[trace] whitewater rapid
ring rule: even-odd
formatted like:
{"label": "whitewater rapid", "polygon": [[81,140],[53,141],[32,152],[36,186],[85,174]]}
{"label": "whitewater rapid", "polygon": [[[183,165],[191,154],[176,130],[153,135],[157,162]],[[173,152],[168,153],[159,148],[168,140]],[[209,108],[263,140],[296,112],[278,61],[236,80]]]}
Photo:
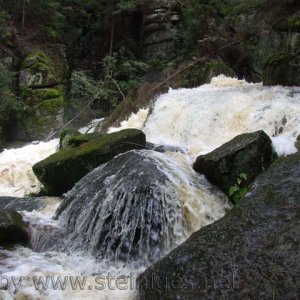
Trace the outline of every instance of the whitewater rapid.
{"label": "whitewater rapid", "polygon": [[233,78],[229,78],[221,75],[212,79],[211,83],[192,89],[169,89],[168,93],[159,96],[156,100],[153,110],[141,109],[137,114],[133,114],[127,121],[123,121],[120,127],[109,129],[113,131],[133,127],[144,131],[149,142],[179,146],[187,148],[190,155],[195,156],[207,153],[227,142],[239,134],[263,130],[271,137],[275,149],[279,156],[296,153],[295,142],[297,137],[300,133],[300,87],[285,87],[279,86],[265,87],[261,84],[255,84]]}
{"label": "whitewater rapid", "polygon": [[[189,225],[189,230],[184,239],[193,232],[222,217],[230,207],[224,196],[212,190],[206,180],[192,170],[192,163],[197,155],[206,153],[220,146],[239,134],[263,129],[271,138],[275,149],[279,155],[286,155],[296,152],[295,141],[300,132],[300,88],[292,87],[264,87],[260,84],[253,84],[219,75],[211,83],[192,89],[171,90],[157,98],[152,109],[144,108],[126,120],[117,128],[110,128],[109,133],[127,128],[136,128],[144,131],[148,142],[178,146],[188,150],[187,154],[177,153],[151,154],[151,152],[145,154],[158,161],[159,168],[165,172],[180,196],[185,217]],[[7,291],[0,290],[0,299],[9,300],[13,299],[56,300],[98,299],[109,300],[134,299],[136,295],[135,289],[132,285],[139,273],[143,271],[145,266],[133,270],[126,266],[117,269],[103,261],[98,261],[86,252],[78,252],[66,253],[55,251],[38,252],[22,247],[16,247],[11,251],[0,249],[0,271],[2,276],[14,276],[19,280],[21,275],[25,278],[22,286],[16,291],[12,284]],[[31,169],[33,164],[55,152],[58,145],[58,139],[47,142],[34,143],[17,149],[10,149],[0,153],[0,196],[12,196],[21,197],[38,188],[39,184]],[[31,212],[21,211],[25,221],[29,224],[34,244],[39,243],[39,236],[49,231],[61,231],[61,223],[52,219],[54,213],[60,202],[58,199],[49,199],[49,205],[40,210]],[[69,283],[65,290],[53,289],[37,291],[32,278],[39,276],[52,276],[56,280],[60,275],[64,278],[79,276],[87,280],[84,289],[72,289]],[[116,282],[112,280],[112,288],[108,288],[107,278],[101,282],[107,285],[103,290],[96,289],[96,279],[99,274],[107,274],[133,276],[127,284],[127,289],[116,289]],[[90,125],[83,129],[88,130]]]}
{"label": "whitewater rapid", "polygon": [[48,142],[41,142],[29,144],[23,147],[14,149],[5,149],[0,155],[0,196],[22,197],[32,192],[37,192],[40,188],[41,185],[35,176],[32,170],[33,165],[54,153],[57,149],[59,140],[55,139]]}

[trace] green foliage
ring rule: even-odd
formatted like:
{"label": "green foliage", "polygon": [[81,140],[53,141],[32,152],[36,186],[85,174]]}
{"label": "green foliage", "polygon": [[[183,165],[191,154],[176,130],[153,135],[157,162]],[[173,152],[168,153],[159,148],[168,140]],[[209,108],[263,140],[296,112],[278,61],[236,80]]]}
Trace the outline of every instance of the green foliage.
{"label": "green foliage", "polygon": [[182,46],[181,48],[189,55],[191,54],[191,51],[201,48],[204,52],[207,51],[209,52],[213,44],[217,42],[222,39],[218,33],[218,29],[221,15],[223,17],[224,5],[221,1],[208,1],[210,0],[204,1],[189,0],[187,5],[182,8],[182,24],[179,29],[179,41]]}
{"label": "green foliage", "polygon": [[87,72],[81,71],[74,71],[71,78],[71,87],[70,96],[73,105],[77,105],[77,108],[83,107],[87,107],[94,102],[100,102],[108,103],[113,110],[118,104],[121,101],[134,89],[140,84],[144,74],[148,68],[146,64],[133,59],[129,59],[122,55],[122,51],[111,56],[107,56],[102,60],[103,68],[103,75],[100,80],[96,81]]}
{"label": "green foliage", "polygon": [[10,71],[8,71],[1,63],[0,65],[0,100],[1,98],[0,105],[0,127],[2,123],[9,120],[12,116],[17,114],[22,111],[23,107],[21,103],[14,94],[13,91],[13,87],[14,73]]}
{"label": "green foliage", "polygon": [[117,8],[120,12],[125,11],[129,11],[135,8],[140,1],[132,0],[119,0],[117,4]]}
{"label": "green foliage", "polygon": [[247,176],[245,173],[241,173],[237,179],[235,185],[231,186],[229,190],[229,197],[231,201],[235,204],[237,204],[239,203],[241,199],[243,199],[246,194],[248,193],[249,189],[247,185]]}
{"label": "green foliage", "polygon": [[257,8],[265,6],[266,0],[250,0],[246,1],[242,0],[238,0],[228,4],[225,10],[228,15],[237,15],[245,13],[250,13],[257,9]]}
{"label": "green foliage", "polygon": [[96,98],[98,94],[98,85],[96,81],[90,76],[89,76],[87,72],[81,71],[75,71],[72,73],[71,82],[71,88],[70,95],[71,97],[76,99],[80,99],[84,102],[90,101]]}
{"label": "green foliage", "polygon": [[8,34],[8,26],[9,16],[5,11],[1,11],[0,9],[0,39],[1,41],[5,40]]}

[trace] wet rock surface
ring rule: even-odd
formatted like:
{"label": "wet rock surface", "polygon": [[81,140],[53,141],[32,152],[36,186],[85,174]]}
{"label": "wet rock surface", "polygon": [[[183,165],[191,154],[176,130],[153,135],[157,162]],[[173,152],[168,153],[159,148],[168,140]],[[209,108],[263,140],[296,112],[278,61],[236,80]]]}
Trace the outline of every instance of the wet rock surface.
{"label": "wet rock surface", "polygon": [[297,299],[300,292],[300,257],[299,253],[300,239],[300,153],[285,158],[281,158],[271,165],[267,171],[256,179],[250,191],[243,200],[220,220],[196,232],[184,243],[164,258],[146,270],[140,277],[140,299],[248,299]]}
{"label": "wet rock surface", "polygon": [[194,170],[205,175],[209,181],[216,185],[226,194],[228,194],[230,187],[234,186],[241,173],[246,175],[246,182],[248,186],[255,178],[257,176],[264,171],[277,156],[272,149],[272,143],[267,134],[262,131],[256,131],[258,132],[243,134],[238,136],[210,153],[198,157],[193,166]]}
{"label": "wet rock surface", "polygon": [[146,144],[145,136],[142,131],[134,129],[127,129],[115,133],[102,135],[73,149],[67,149],[61,150],[33,166],[33,170],[36,176],[45,187],[49,195],[59,196],[68,191],[83,177],[91,171],[100,165],[107,162],[112,159],[117,155],[131,150],[144,148]]}
{"label": "wet rock surface", "polygon": [[0,246],[9,246],[17,243],[21,243],[23,244],[28,242],[28,236],[26,230],[25,225],[20,214],[15,211],[12,210],[0,209]]}
{"label": "wet rock surface", "polygon": [[18,211],[22,211],[24,210],[30,212],[34,210],[38,210],[37,211],[41,210],[46,207],[48,199],[47,197],[27,198],[4,197],[0,197],[0,209],[8,209]]}
{"label": "wet rock surface", "polygon": [[168,176],[163,170],[162,161],[159,160],[162,154],[146,150],[138,151],[134,150],[121,155],[106,164],[101,166],[86,176],[67,194],[66,198],[59,208],[56,214],[66,231],[66,249],[84,249],[100,259],[106,259],[114,263],[118,261],[144,265],[149,265],[164,255],[178,243],[185,235],[186,225],[182,217],[183,213],[178,192]]}

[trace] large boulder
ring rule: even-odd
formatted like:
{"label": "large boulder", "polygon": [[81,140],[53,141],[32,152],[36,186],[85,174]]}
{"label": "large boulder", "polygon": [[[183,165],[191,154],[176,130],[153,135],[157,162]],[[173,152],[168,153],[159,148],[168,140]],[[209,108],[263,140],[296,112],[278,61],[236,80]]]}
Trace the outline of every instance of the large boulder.
{"label": "large boulder", "polygon": [[172,176],[170,169],[161,169],[168,167],[161,165],[162,154],[145,150],[143,151],[131,151],[123,154],[96,169],[84,177],[69,193],[57,211],[56,218],[60,219],[68,237],[66,247],[68,248],[74,245],[80,250],[84,249],[98,258],[112,261],[131,262],[149,265],[165,255],[182,241],[187,225],[182,217],[184,213],[181,203],[181,197],[171,180]]}
{"label": "large boulder", "polygon": [[140,299],[144,300],[151,299],[179,299],[183,300],[202,299],[297,299],[300,292],[300,257],[299,253],[300,237],[300,153],[291,156],[279,159],[269,167],[267,171],[256,179],[250,191],[243,200],[220,220],[196,232],[184,243],[174,250],[167,256],[146,270],[140,277]]}
{"label": "large boulder", "polygon": [[11,210],[0,209],[0,246],[7,246],[12,245],[18,243],[24,243],[28,242],[28,235],[26,231],[25,224],[22,219],[21,215],[15,211]]}
{"label": "large boulder", "polygon": [[281,53],[275,54],[270,56],[266,62],[263,74],[263,81],[264,85],[272,85],[295,86],[300,86],[300,53],[296,54],[290,53]]}
{"label": "large boulder", "polygon": [[21,65],[19,77],[19,85],[22,90],[30,88],[41,88],[53,86],[63,83],[67,77],[67,64],[63,47],[56,45],[53,50],[48,47],[47,51],[41,50],[41,49],[33,51],[27,54],[23,61]]}
{"label": "large boulder", "polygon": [[67,63],[63,46],[56,45],[45,50],[40,49],[32,51],[26,55],[21,64],[19,76],[19,89],[21,98],[25,105],[25,109],[20,121],[18,132],[18,138],[25,141],[40,140],[59,130],[63,126],[65,84],[67,76]]}
{"label": "large boulder", "polygon": [[[223,193],[217,192],[211,197],[212,188],[204,178],[200,178],[191,170],[187,160],[184,164],[177,162],[158,152],[146,150],[133,150],[118,156],[107,163],[100,166],[81,179],[72,190],[68,192],[63,202],[57,211],[56,216],[60,221],[66,237],[64,249],[84,250],[100,259],[105,259],[113,265],[118,264],[124,265],[124,261],[139,267],[147,266],[165,255],[172,249],[182,243],[193,229],[195,230],[220,218],[229,207]],[[199,195],[197,200],[192,196]]]}
{"label": "large boulder", "polygon": [[98,166],[112,159],[117,155],[131,150],[144,148],[146,144],[146,139],[144,134],[142,131],[134,129],[127,129],[115,133],[102,135],[73,149],[67,149],[61,150],[33,166],[33,170],[40,182],[44,185],[47,190],[48,194],[55,195],[61,195],[69,190],[84,176]]}
{"label": "large boulder", "polygon": [[26,99],[27,103],[26,109],[23,114],[21,121],[20,138],[26,141],[37,140],[41,140],[59,130],[63,126],[64,120],[64,92],[57,88],[49,88],[43,89],[31,90],[27,91],[28,94]]}
{"label": "large boulder", "polygon": [[272,143],[267,134],[262,131],[258,131],[253,133],[241,134],[225,144],[210,153],[198,157],[193,166],[194,170],[205,175],[209,181],[218,186],[225,194],[229,195],[230,188],[236,185],[237,181],[242,174],[244,174],[245,186],[248,186],[258,175],[264,171],[277,156],[272,147]]}
{"label": "large boulder", "polygon": [[96,133],[91,133],[76,135],[75,137],[75,135],[71,137],[70,138],[67,144],[67,147],[71,148],[75,148],[85,143],[92,141],[92,140],[101,138],[102,134],[98,132],[94,132]]}

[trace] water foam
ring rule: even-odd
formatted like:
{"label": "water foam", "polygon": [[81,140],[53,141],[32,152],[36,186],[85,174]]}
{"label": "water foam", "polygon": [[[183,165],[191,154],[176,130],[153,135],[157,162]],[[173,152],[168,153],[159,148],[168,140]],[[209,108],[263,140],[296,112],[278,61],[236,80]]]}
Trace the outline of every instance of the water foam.
{"label": "water foam", "polygon": [[0,196],[24,197],[24,195],[38,190],[40,185],[32,170],[32,166],[36,163],[52,154],[56,151],[58,144],[58,140],[57,139],[47,142],[42,142],[29,144],[21,148],[4,150],[0,155]]}
{"label": "water foam", "polygon": [[[272,138],[275,149],[281,156],[295,153],[294,143],[300,132],[300,87],[283,87],[279,86],[265,87],[260,84],[247,83],[246,81],[220,75],[212,79],[211,83],[192,89],[171,89],[156,100],[153,111],[147,118],[143,109],[144,123],[143,129],[149,142],[185,147],[189,149],[189,154],[194,156],[207,153],[218,147],[240,134],[259,130],[263,130]],[[122,123],[122,129],[131,127],[141,128],[141,119],[132,114],[127,122]],[[139,122],[135,123],[136,118]]]}

